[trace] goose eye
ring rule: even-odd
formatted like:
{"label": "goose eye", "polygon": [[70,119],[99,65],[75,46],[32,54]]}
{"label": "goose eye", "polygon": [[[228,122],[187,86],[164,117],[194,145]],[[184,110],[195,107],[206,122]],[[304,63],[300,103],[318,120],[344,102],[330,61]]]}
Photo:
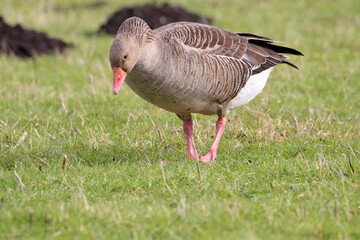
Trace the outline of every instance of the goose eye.
{"label": "goose eye", "polygon": [[128,54],[126,54],[123,56],[123,60],[127,60],[128,56]]}

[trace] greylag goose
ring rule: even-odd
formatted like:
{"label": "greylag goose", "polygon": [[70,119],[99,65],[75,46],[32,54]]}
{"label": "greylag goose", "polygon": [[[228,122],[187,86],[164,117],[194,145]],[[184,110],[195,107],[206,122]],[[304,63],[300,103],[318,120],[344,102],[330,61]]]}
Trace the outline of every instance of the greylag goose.
{"label": "greylag goose", "polygon": [[[226,114],[230,110],[248,103],[263,90],[270,73],[275,65],[284,63],[292,67],[297,68],[294,64],[287,61],[287,57],[277,53],[302,55],[302,53],[294,49],[277,45],[273,45],[274,41],[268,38],[246,33],[236,33],[216,27],[196,23],[180,22],[169,24],[151,31],[147,23],[138,17],[133,17],[124,21],[119,28],[115,39],[110,48],[109,58],[113,72],[113,93],[117,95],[124,81],[138,95],[149,102],[168,111],[173,112],[182,120],[187,143],[187,152],[190,159],[195,158],[203,162],[214,161],[220,140],[226,124]],[[216,114],[218,118],[216,125],[216,134],[208,153],[204,157],[199,157],[194,141],[191,113],[198,113],[208,115]]]}

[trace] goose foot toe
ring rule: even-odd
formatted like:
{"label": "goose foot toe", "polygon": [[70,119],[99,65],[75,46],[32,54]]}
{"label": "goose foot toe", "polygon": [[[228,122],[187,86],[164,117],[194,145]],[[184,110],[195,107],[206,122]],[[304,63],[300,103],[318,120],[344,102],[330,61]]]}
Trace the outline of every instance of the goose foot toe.
{"label": "goose foot toe", "polygon": [[201,162],[207,162],[212,161],[210,162],[215,162],[216,154],[216,152],[210,151],[204,156],[203,156],[200,158]]}

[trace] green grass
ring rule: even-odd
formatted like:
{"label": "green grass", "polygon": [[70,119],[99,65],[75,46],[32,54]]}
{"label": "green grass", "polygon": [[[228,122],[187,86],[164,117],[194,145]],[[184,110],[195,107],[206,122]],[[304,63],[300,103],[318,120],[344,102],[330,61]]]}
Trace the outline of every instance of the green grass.
{"label": "green grass", "polygon": [[[229,1],[223,2],[199,0],[182,2],[183,6],[214,19],[214,24],[238,32],[250,32],[284,41],[285,45],[301,50],[306,56],[292,58],[300,72],[281,65],[273,72],[263,93],[248,105],[229,114],[229,122],[220,145],[216,164],[200,164],[200,177],[195,162],[187,159],[185,138],[182,131],[181,122],[175,115],[155,107],[135,95],[128,87],[124,86],[116,97],[111,94],[112,74],[108,60],[108,52],[113,36],[90,36],[107,18],[112,12],[131,1],[108,1],[108,5],[94,9],[72,7],[73,2],[80,3],[87,1],[34,1],[4,0],[0,9],[0,14],[11,24],[19,23],[73,43],[74,47],[63,54],[55,56],[41,56],[34,60],[24,60],[9,56],[0,55],[0,238],[47,239],[360,239],[360,152],[359,134],[360,86],[360,45],[358,33],[360,26],[360,2],[356,0],[340,1]],[[199,151],[203,154],[208,150],[214,136],[216,116],[196,115],[195,120],[195,139]],[[14,175],[15,170],[26,187],[21,187]],[[68,158],[63,173],[62,166],[65,154]],[[169,161],[161,165],[157,160]]]}

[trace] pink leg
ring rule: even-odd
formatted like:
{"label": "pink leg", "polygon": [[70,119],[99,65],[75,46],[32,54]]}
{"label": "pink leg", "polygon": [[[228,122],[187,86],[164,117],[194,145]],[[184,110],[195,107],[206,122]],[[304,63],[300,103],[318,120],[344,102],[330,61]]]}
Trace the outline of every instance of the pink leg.
{"label": "pink leg", "polygon": [[216,154],[221,137],[225,128],[226,122],[226,118],[219,118],[216,123],[216,133],[214,141],[210,148],[208,153],[204,156],[200,158],[202,162],[215,161],[216,155]]}
{"label": "pink leg", "polygon": [[183,120],[183,126],[184,132],[186,136],[188,152],[188,157],[191,159],[195,158],[198,159],[198,154],[196,149],[195,146],[193,135],[193,128],[192,119],[191,118]]}

